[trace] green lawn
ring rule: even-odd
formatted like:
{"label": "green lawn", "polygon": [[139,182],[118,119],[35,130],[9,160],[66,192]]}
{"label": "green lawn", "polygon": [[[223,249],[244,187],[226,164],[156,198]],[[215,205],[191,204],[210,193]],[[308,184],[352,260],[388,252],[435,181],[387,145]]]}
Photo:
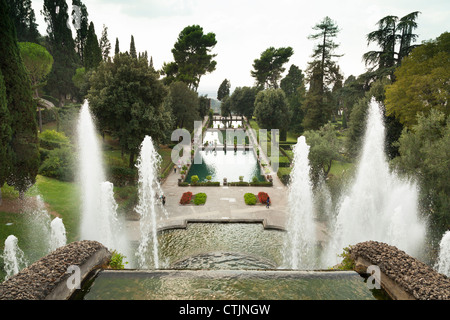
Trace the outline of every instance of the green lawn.
{"label": "green lawn", "polygon": [[350,163],[332,160],[332,166],[329,173],[330,174],[337,177],[341,177],[347,172],[349,172],[353,170],[355,165],[354,163]]}

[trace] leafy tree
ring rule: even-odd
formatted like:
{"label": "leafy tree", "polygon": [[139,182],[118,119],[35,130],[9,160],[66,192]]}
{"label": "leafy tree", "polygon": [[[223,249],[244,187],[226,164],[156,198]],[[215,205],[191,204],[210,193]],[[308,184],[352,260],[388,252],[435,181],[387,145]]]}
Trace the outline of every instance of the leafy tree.
{"label": "leafy tree", "polygon": [[230,94],[230,89],[231,85],[229,80],[225,79],[221,84],[219,87],[217,95],[217,99],[220,101],[222,101],[225,96],[229,96]]}
{"label": "leafy tree", "polygon": [[150,135],[157,142],[164,140],[166,132],[172,127],[170,110],[164,109],[163,102],[167,91],[157,75],[144,60],[136,59],[127,54],[117,54],[112,61],[101,63],[91,76],[88,97],[91,109],[97,120],[101,131],[109,130],[113,136],[119,139],[119,143],[123,150],[130,154],[129,163],[130,169],[134,164],[134,159],[145,136]]}
{"label": "leafy tree", "polygon": [[275,89],[279,88],[279,81],[283,72],[286,70],[283,65],[287,63],[294,52],[291,47],[283,47],[276,49],[274,47],[270,47],[262,52],[260,58],[254,60],[253,66],[254,70],[251,71],[251,75],[255,78],[257,85],[263,88],[271,88]]}
{"label": "leafy tree", "polygon": [[221,102],[220,107],[221,115],[225,117],[231,117],[232,115],[231,100],[230,96],[225,96],[222,100],[222,104]]}
{"label": "leafy tree", "polygon": [[47,84],[45,88],[50,95],[58,99],[61,107],[64,103],[67,95],[72,95],[77,91],[73,84],[72,79],[76,69],[79,65],[79,59],[75,51],[75,44],[72,35],[71,29],[67,25],[68,17],[68,7],[65,0],[44,0],[43,14],[44,18],[48,25],[47,30],[46,46],[54,60],[54,64],[48,78]]}
{"label": "leafy tree", "polygon": [[291,65],[291,66],[286,77],[282,79],[280,84],[281,88],[285,93],[289,104],[289,107],[292,113],[292,117],[289,129],[297,133],[301,133],[303,131],[302,122],[304,115],[302,108],[305,98],[306,92],[305,83],[305,79],[304,75],[300,69],[295,65]]}
{"label": "leafy tree", "polygon": [[135,45],[134,37],[132,34],[130,44],[130,49],[129,53],[133,58],[137,58],[137,53]]}
{"label": "leafy tree", "polygon": [[[415,46],[411,43],[416,40],[418,36],[412,32],[417,26],[416,20],[420,12],[416,11],[403,17],[399,20],[398,16],[389,15],[377,21],[378,29],[369,33],[367,36],[368,45],[371,43],[375,43],[381,48],[377,51],[369,51],[362,56],[367,66],[372,66],[369,71],[376,71],[379,76],[388,75],[392,76],[396,66],[400,65],[403,58],[407,56]],[[397,50],[397,44],[399,44],[399,48]]]}
{"label": "leafy tree", "polygon": [[84,66],[87,72],[88,70],[96,68],[103,59],[102,55],[102,51],[99,45],[98,39],[95,32],[95,28],[93,22],[90,22],[84,50]]}
{"label": "leafy tree", "polygon": [[[39,99],[39,88],[45,85],[45,81],[47,76],[50,72],[52,68],[53,64],[53,58],[47,50],[42,46],[35,43],[27,42],[19,42],[18,44],[20,52],[21,57],[30,77],[32,88],[34,91],[35,99]],[[39,118],[39,127],[41,133],[42,131],[42,121],[41,108],[42,107],[38,106]]]}
{"label": "leafy tree", "polygon": [[167,96],[165,100],[165,108],[172,111],[173,117],[175,124],[175,128],[185,128],[190,131],[194,128],[194,121],[201,119],[198,112],[199,102],[197,93],[188,88],[188,86],[182,82],[178,81],[173,83],[169,87],[169,91]]}
{"label": "leafy tree", "polygon": [[317,184],[320,180],[320,178],[326,179],[330,171],[333,160],[341,160],[340,152],[340,143],[334,126],[329,122],[323,126],[318,130],[313,130],[305,131],[304,134],[307,143],[310,147],[309,155],[310,165],[311,163],[313,181]]}
{"label": "leafy tree", "polygon": [[103,60],[105,61],[108,59],[111,49],[111,44],[108,38],[108,29],[104,24],[101,37],[99,45],[102,53]]}
{"label": "leafy tree", "polygon": [[421,112],[417,114],[417,122],[410,128],[405,128],[402,133],[398,141],[400,155],[393,160],[397,168],[419,180],[421,195],[421,202],[423,207],[431,216],[440,229],[448,229],[450,226],[450,203],[448,195],[450,194],[450,165],[449,161],[450,157],[450,117],[440,110],[432,108],[426,115]]}
{"label": "leafy tree", "polygon": [[[16,36],[15,27],[8,14],[8,6],[5,0],[0,0],[0,44],[0,71],[3,76],[5,92],[6,101],[9,114],[9,129],[7,124],[2,126],[2,139],[7,139],[9,130],[11,139],[6,146],[6,150],[9,154],[9,167],[6,175],[7,183],[19,191],[20,196],[23,197],[24,192],[35,182],[39,161],[39,154],[37,132],[37,126],[35,118],[35,105],[32,96],[31,83],[25,67],[22,62]],[[7,119],[8,116],[3,107],[3,118]],[[5,179],[4,172],[1,173],[0,179]],[[2,140],[2,150],[4,145]]]}
{"label": "leafy tree", "polygon": [[230,110],[236,114],[244,116],[248,119],[251,119],[253,115],[256,95],[257,91],[255,87],[237,87],[234,91],[230,98]]}
{"label": "leafy tree", "polygon": [[217,43],[214,33],[211,32],[206,34],[203,33],[203,28],[198,25],[193,25],[185,28],[180,33],[172,51],[174,62],[164,63],[162,72],[166,76],[165,80],[166,84],[176,81],[182,81],[186,83],[190,89],[197,91],[202,76],[215,70],[217,62],[213,60],[216,55],[210,53]]}
{"label": "leafy tree", "polygon": [[282,89],[266,89],[268,90],[261,91],[256,95],[255,102],[255,108],[254,113],[257,122],[260,128],[264,128],[268,130],[275,129],[280,129],[280,140],[285,140],[286,133],[290,122],[291,114],[285,94]]}
{"label": "leafy tree", "polygon": [[35,20],[35,14],[32,5],[31,0],[7,0],[7,4],[9,7],[9,15],[15,26],[18,42],[32,42],[37,43],[40,36]]}
{"label": "leafy tree", "polygon": [[410,55],[403,60],[402,65],[397,68],[395,72],[396,81],[390,85],[386,87],[386,111],[387,115],[394,116],[403,124],[410,128],[417,123],[417,119],[416,115],[421,112],[427,114],[433,109],[437,109],[449,116],[450,87],[448,81],[450,78],[450,68],[448,67],[450,60],[450,33],[446,32],[441,35],[435,40],[426,42],[412,51]]}
{"label": "leafy tree", "polygon": [[211,99],[208,98],[207,95],[200,95],[199,97],[198,95],[199,105],[198,112],[200,116],[201,120],[202,119],[207,115],[208,115],[210,109]]}

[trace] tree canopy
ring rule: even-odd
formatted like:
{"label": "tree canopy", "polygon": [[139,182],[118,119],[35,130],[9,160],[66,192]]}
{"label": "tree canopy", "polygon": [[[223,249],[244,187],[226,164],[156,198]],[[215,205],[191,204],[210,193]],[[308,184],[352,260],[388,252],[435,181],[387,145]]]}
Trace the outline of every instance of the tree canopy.
{"label": "tree canopy", "polygon": [[279,81],[281,78],[282,74],[285,70],[284,65],[288,62],[290,58],[294,53],[292,47],[282,47],[277,49],[273,47],[269,47],[269,48],[262,52],[260,58],[254,60],[253,66],[254,70],[251,71],[251,76],[255,78],[257,85],[263,88],[270,88],[275,89],[279,88]]}
{"label": "tree canopy", "polygon": [[162,73],[166,76],[165,81],[166,84],[176,81],[181,81],[186,83],[190,89],[197,91],[202,76],[215,70],[217,62],[213,60],[216,54],[211,54],[211,51],[217,43],[215,34],[211,32],[204,35],[203,28],[198,25],[192,25],[185,28],[181,31],[172,50],[174,61],[169,63],[163,63]]}
{"label": "tree canopy", "polygon": [[230,90],[231,84],[229,80],[225,79],[224,80],[219,87],[217,94],[217,99],[220,101],[222,101],[224,97],[229,96],[230,94]]}
{"label": "tree canopy", "polygon": [[283,140],[283,132],[286,133],[290,121],[291,115],[286,98],[285,94],[282,89],[269,89],[258,92],[256,96],[255,101],[255,106],[254,115],[260,128],[264,128],[268,130],[273,129],[280,129],[280,139]]}
{"label": "tree canopy", "polygon": [[410,128],[417,123],[417,114],[421,113],[428,114],[431,109],[437,109],[449,115],[450,86],[449,82],[450,76],[450,33],[446,32],[441,35],[435,40],[429,41],[414,49],[408,57],[404,58],[401,66],[396,69],[395,74],[396,81],[390,85],[386,87],[386,111],[388,115],[392,115],[399,119],[400,122]]}

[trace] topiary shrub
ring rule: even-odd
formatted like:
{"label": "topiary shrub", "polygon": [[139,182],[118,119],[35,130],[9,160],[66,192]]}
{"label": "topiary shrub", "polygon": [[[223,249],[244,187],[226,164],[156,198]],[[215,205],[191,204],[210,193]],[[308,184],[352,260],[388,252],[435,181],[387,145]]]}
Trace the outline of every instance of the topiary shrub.
{"label": "topiary shrub", "polygon": [[257,200],[256,196],[252,193],[245,193],[244,196],[244,200],[247,205],[255,205],[257,201]]}
{"label": "topiary shrub", "polygon": [[260,203],[266,204],[267,200],[267,198],[270,196],[265,192],[259,192],[258,195],[258,199]]}
{"label": "topiary shrub", "polygon": [[192,184],[196,184],[199,180],[199,177],[197,175],[193,175],[192,177],[191,175],[191,182]]}
{"label": "topiary shrub", "polygon": [[197,193],[196,195],[195,193],[194,200],[194,204],[197,205],[201,205],[205,204],[207,197],[208,196],[204,193]]}

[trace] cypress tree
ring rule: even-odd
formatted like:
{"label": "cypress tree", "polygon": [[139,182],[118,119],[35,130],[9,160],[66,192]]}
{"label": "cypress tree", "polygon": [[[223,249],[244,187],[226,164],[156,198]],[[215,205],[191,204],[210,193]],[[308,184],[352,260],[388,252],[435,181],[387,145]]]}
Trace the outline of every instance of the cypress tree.
{"label": "cypress tree", "polygon": [[39,155],[37,131],[37,125],[35,117],[36,107],[32,97],[32,92],[31,83],[25,67],[22,62],[17,42],[15,28],[13,23],[8,15],[8,7],[5,0],[0,0],[0,40],[0,70],[3,75],[7,107],[9,112],[11,139],[8,146],[10,153],[10,165],[6,174],[6,181],[18,191],[22,197],[27,188],[34,183],[38,171],[39,161]]}
{"label": "cypress tree", "polygon": [[60,106],[64,105],[67,94],[73,95],[77,90],[73,83],[72,79],[79,64],[79,59],[75,50],[75,44],[72,35],[71,29],[66,25],[69,18],[68,11],[68,6],[65,0],[44,0],[44,5],[43,12],[45,20],[48,24],[47,31],[48,35],[47,42],[47,48],[54,59],[54,63],[45,88],[48,93],[59,100]]}
{"label": "cypress tree", "polygon": [[130,49],[130,56],[134,58],[137,58],[137,53],[136,49],[133,35],[131,36]]}
{"label": "cypress tree", "polygon": [[32,42],[37,43],[40,36],[35,20],[35,14],[31,4],[31,0],[7,0],[9,7],[9,15],[15,27],[18,42]]}
{"label": "cypress tree", "polygon": [[119,54],[120,53],[119,42],[118,38],[116,38],[115,47],[115,55]]}
{"label": "cypress tree", "polygon": [[0,69],[0,206],[2,202],[1,192],[1,188],[6,181],[7,176],[10,163],[10,148],[9,146],[11,138],[11,131],[10,122],[9,111],[7,107],[6,90],[3,75]]}
{"label": "cypress tree", "polygon": [[86,41],[84,56],[84,64],[86,71],[96,68],[102,60],[102,52],[95,32],[95,28],[93,22],[90,22],[87,36]]}

